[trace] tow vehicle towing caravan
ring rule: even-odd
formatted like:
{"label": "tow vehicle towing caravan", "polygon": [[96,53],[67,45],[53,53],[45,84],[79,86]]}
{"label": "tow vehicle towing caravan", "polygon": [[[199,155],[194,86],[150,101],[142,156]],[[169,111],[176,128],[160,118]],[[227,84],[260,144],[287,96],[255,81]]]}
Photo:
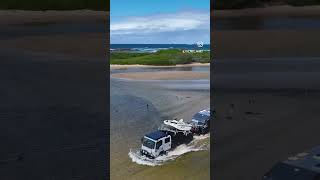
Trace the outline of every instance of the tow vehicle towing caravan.
{"label": "tow vehicle towing caravan", "polygon": [[174,120],[165,120],[162,126],[160,126],[158,130],[155,131],[145,135],[142,139],[142,143],[140,153],[150,158],[155,158],[159,156],[160,155],[165,154],[170,150],[181,144],[190,142],[193,138],[193,136],[191,132],[191,125],[187,123],[183,122],[182,118],[180,121]]}
{"label": "tow vehicle towing caravan", "polygon": [[320,180],[320,146],[318,146],[311,150],[311,151],[298,154],[296,156],[290,157],[286,160],[278,163],[274,166],[272,168],[269,172],[264,175],[262,179],[265,180]]}
{"label": "tow vehicle towing caravan", "polygon": [[177,119],[171,120],[164,120],[163,124],[159,128],[158,130],[145,135],[142,139],[142,143],[140,151],[141,154],[146,156],[150,158],[155,158],[160,155],[165,154],[170,150],[181,144],[187,144],[193,140],[193,134],[204,134],[209,131],[210,119],[210,109],[206,109],[199,112],[193,116],[191,123],[187,123],[182,120],[184,119],[176,120]]}

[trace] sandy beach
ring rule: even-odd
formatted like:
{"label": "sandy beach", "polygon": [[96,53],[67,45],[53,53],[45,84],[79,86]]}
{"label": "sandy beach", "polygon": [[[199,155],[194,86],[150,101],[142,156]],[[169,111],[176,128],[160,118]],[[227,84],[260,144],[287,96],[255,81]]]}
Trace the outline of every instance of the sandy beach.
{"label": "sandy beach", "polygon": [[[106,90],[106,59],[102,45],[106,41],[105,32],[105,23],[101,20],[106,18],[104,15],[100,16],[93,12],[92,16],[86,18],[82,15],[77,19],[70,11],[55,12],[53,16],[47,17],[48,12],[34,12],[0,11],[1,17],[0,54],[1,58],[0,67],[0,80],[2,84],[0,91],[0,137],[2,144],[0,152],[0,179],[84,179],[107,179],[106,168],[107,149],[106,145],[108,141],[106,133],[108,128],[107,113],[108,96]],[[71,21],[79,28],[72,28]],[[92,12],[86,11],[83,13],[88,15]],[[87,47],[78,47],[82,44]],[[92,25],[97,28],[90,29]],[[82,14],[80,10],[77,14]]]}
{"label": "sandy beach", "polygon": [[138,72],[132,73],[122,73],[112,74],[111,77],[116,78],[128,79],[135,80],[190,80],[209,79],[210,77],[210,73],[208,72],[201,72],[183,71],[163,71],[159,72],[142,72],[136,73]]}

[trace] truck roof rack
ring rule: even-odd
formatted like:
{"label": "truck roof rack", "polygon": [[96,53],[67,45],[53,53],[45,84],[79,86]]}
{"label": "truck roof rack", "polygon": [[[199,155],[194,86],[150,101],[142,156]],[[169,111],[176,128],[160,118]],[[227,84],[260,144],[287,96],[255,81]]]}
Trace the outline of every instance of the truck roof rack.
{"label": "truck roof rack", "polygon": [[164,132],[159,130],[156,131],[152,132],[146,135],[145,136],[154,140],[157,140],[166,136],[168,135]]}

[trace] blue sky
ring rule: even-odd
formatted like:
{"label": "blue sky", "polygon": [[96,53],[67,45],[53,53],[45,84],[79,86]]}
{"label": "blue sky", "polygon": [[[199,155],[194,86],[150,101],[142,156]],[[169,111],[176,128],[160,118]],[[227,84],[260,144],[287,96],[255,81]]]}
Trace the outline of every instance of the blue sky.
{"label": "blue sky", "polygon": [[198,41],[202,41],[209,44],[210,38],[210,0],[132,0],[111,0],[110,22],[111,42],[113,44],[146,44],[150,43],[155,44],[168,44],[173,43],[182,44],[186,43],[190,44]]}

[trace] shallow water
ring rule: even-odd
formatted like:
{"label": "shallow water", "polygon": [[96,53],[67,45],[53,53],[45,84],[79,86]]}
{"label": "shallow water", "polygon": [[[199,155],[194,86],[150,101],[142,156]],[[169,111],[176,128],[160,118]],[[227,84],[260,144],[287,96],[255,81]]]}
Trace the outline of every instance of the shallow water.
{"label": "shallow water", "polygon": [[[181,179],[209,179],[209,137],[202,137],[195,136],[191,144],[179,146],[173,151],[164,156],[157,158],[153,161],[148,161],[140,157],[137,152],[141,144],[140,140],[143,135],[158,128],[164,119],[182,118],[187,122],[191,121],[192,115],[205,108],[209,107],[210,103],[209,81],[134,81],[122,80],[111,78],[110,85],[110,94],[111,104],[110,108],[111,116],[110,122],[111,128],[111,141],[110,139],[111,149],[111,179],[166,179],[170,178]],[[127,72],[144,70],[149,71],[149,68],[129,69],[117,71],[120,72]],[[188,178],[184,177],[188,174]],[[196,159],[200,160],[193,162]]]}

